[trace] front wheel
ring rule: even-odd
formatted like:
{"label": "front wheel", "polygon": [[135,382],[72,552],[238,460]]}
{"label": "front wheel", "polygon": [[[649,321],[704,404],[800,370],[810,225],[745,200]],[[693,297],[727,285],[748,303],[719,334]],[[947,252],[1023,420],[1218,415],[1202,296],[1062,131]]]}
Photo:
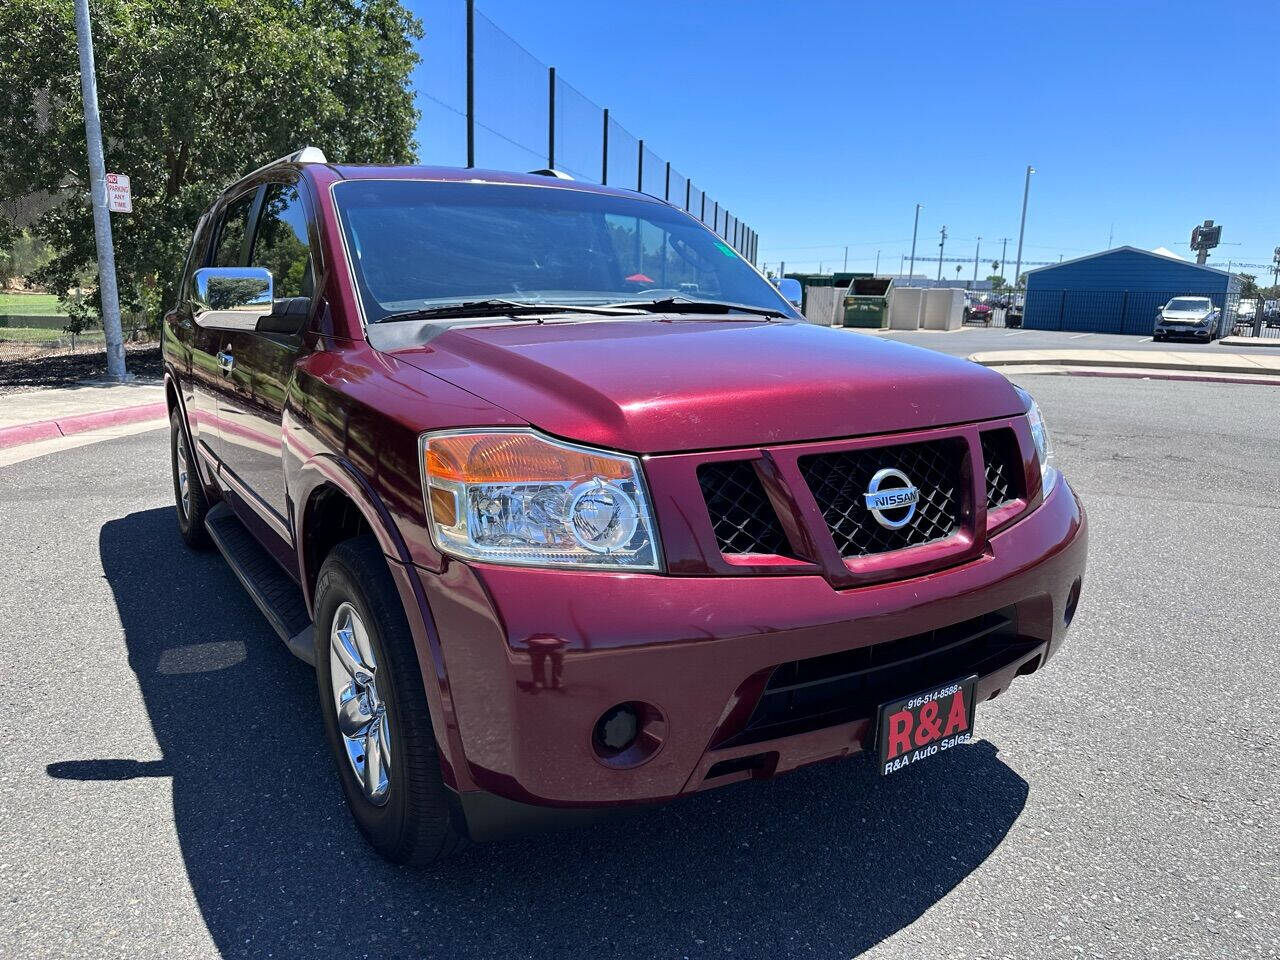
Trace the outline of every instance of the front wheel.
{"label": "front wheel", "polygon": [[376,851],[391,862],[424,865],[443,859],[459,847],[463,840],[453,826],[422,677],[408,623],[385,560],[373,537],[363,536],[338,544],[324,561],[317,581],[315,607],[317,680],[325,729],[346,799],[357,826]]}
{"label": "front wheel", "polygon": [[186,544],[194,549],[207,549],[211,543],[205,524],[208,504],[195,460],[194,453],[180,409],[175,407],[170,416],[170,427],[171,467],[179,532]]}

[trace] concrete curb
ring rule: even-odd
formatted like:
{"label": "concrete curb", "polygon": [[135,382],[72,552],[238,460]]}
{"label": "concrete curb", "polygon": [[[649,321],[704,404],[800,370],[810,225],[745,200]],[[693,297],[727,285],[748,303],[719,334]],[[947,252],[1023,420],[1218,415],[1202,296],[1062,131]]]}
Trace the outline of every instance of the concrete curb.
{"label": "concrete curb", "polygon": [[38,441],[64,437],[92,430],[155,419],[167,418],[167,403],[159,403],[136,405],[70,416],[55,420],[37,421],[0,428],[0,450]]}
{"label": "concrete curb", "polygon": [[995,367],[1015,366],[1026,367],[1067,366],[1075,368],[1119,368],[1127,370],[1170,371],[1192,374],[1215,373],[1270,377],[1280,376],[1280,358],[1262,357],[1256,355],[1222,354],[1214,357],[1153,351],[1062,350],[1025,351],[1009,351],[978,352],[969,356],[970,360],[981,365]]}
{"label": "concrete curb", "polygon": [[[1149,368],[1091,367],[1059,365],[1035,365],[1028,364],[1009,369],[1009,375],[1042,375],[1194,382],[1274,386],[1280,386],[1280,376],[1263,376],[1244,374],[1222,374],[1175,371]],[[991,369],[1000,369],[998,364]]]}
{"label": "concrete curb", "polygon": [[1265,336],[1261,337],[1247,337],[1229,336],[1218,340],[1219,345],[1228,347],[1235,346],[1280,348],[1280,336],[1274,337]]}

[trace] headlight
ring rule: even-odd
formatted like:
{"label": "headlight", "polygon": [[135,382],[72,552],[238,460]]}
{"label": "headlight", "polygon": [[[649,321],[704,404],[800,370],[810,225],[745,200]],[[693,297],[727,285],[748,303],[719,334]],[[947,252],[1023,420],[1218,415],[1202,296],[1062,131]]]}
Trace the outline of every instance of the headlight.
{"label": "headlight", "polygon": [[556,567],[623,569],[657,571],[659,567],[655,525],[636,458],[550,440],[526,429],[461,431],[424,435],[420,441],[425,502],[433,538],[441,550],[460,557],[501,563]]}
{"label": "headlight", "polygon": [[1016,388],[1019,394],[1027,405],[1027,416],[1031,433],[1036,449],[1041,470],[1043,494],[1047,497],[1060,474],[1052,465],[1053,453],[1051,441],[1040,408],[1028,392],[1020,388]]}

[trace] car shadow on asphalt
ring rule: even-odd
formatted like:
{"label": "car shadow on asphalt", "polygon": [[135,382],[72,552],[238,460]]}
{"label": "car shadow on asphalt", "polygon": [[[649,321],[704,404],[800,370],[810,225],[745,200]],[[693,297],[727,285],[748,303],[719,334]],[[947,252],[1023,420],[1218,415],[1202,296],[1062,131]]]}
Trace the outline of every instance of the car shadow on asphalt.
{"label": "car shadow on asphalt", "polygon": [[50,764],[50,776],[82,780],[171,776],[176,831],[196,901],[217,947],[228,957],[300,956],[585,957],[855,956],[912,922],[980,865],[1001,842],[1025,805],[1028,788],[985,741],[938,756],[923,769],[881,779],[865,758],[818,765],[769,782],[737,784],[593,827],[470,848],[445,865],[420,871],[388,865],[366,847],[347,815],[322,734],[313,672],[289,655],[217,554],[194,554],[181,544],[170,508],[140,512],[106,523],[99,534],[102,565],[115,596],[126,645],[164,760],[141,763],[129,757]]}

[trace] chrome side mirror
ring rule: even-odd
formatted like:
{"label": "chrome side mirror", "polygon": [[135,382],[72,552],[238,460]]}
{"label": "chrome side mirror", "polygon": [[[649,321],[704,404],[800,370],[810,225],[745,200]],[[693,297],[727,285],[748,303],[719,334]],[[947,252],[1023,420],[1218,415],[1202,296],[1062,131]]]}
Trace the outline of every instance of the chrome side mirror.
{"label": "chrome side mirror", "polygon": [[803,291],[800,281],[793,278],[784,278],[779,280],[778,287],[779,291],[784,298],[795,307],[799,308],[802,302],[803,296]]}
{"label": "chrome side mirror", "polygon": [[193,281],[193,309],[195,321],[203,326],[227,329],[254,330],[260,318],[272,313],[274,304],[272,275],[268,269],[257,267],[208,267],[195,270]]}

